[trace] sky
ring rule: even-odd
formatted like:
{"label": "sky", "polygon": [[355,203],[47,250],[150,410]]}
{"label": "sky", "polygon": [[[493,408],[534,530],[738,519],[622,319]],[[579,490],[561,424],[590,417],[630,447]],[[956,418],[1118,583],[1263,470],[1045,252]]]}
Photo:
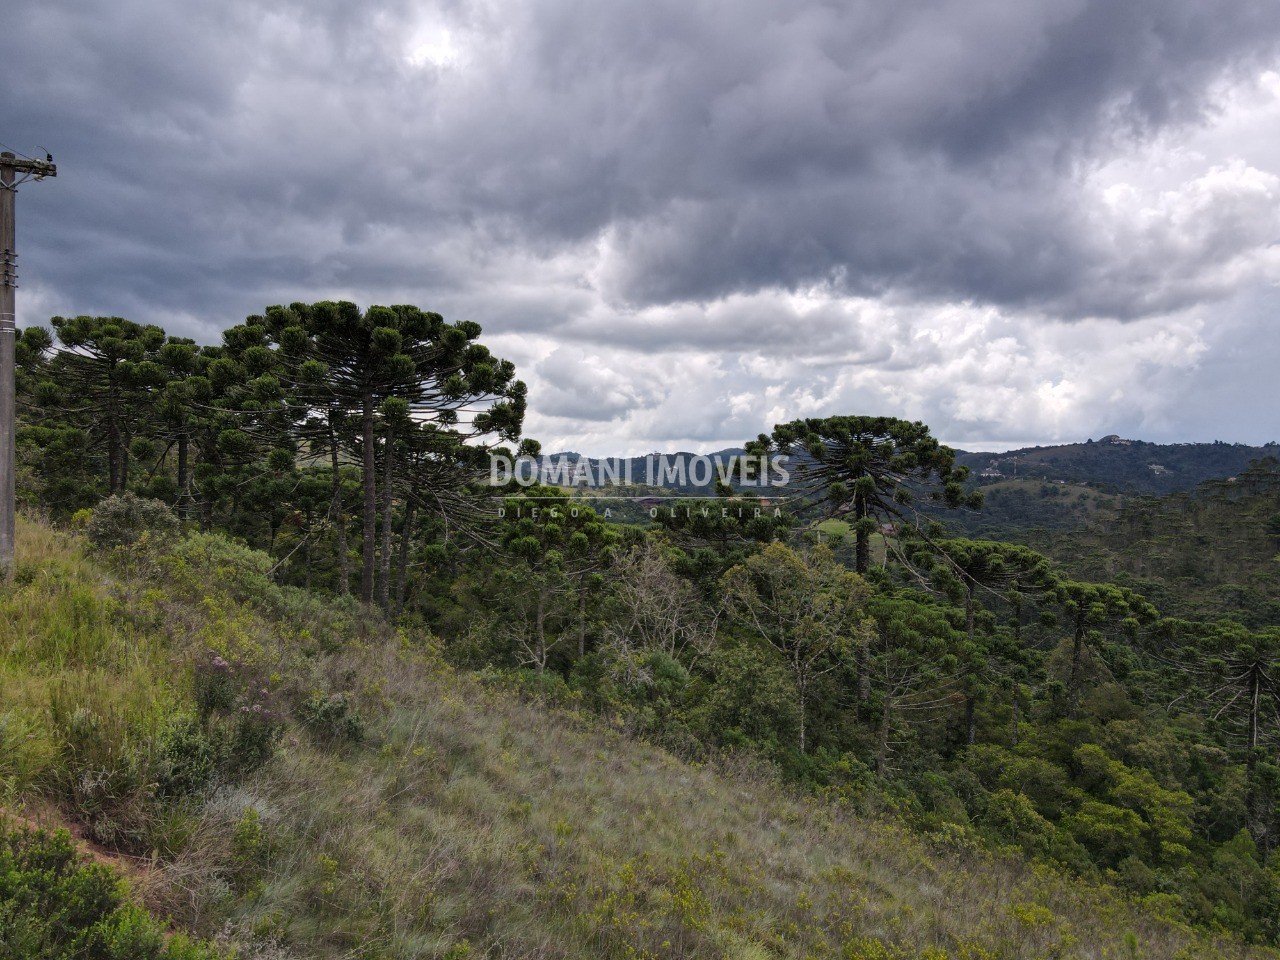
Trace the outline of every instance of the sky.
{"label": "sky", "polygon": [[1280,5],[1271,0],[611,0],[186,2],[50,0],[7,9],[1,44],[0,142],[25,154],[53,152],[59,177],[23,187],[18,198],[20,327],[71,314],[120,315],[205,342],[270,304],[331,299],[411,304],[482,324],[484,344],[515,363],[531,397],[526,433],[554,449],[600,456],[728,447],[796,417],[867,413],[923,421],[949,445],[984,451],[1118,435],[1162,442],[1280,440]]}

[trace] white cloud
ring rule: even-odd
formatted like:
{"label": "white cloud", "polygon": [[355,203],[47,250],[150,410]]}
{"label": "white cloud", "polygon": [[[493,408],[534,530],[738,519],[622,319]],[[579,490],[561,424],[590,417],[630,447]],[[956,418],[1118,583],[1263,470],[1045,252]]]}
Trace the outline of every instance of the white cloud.
{"label": "white cloud", "polygon": [[368,302],[412,302],[485,325],[485,340],[530,382],[530,432],[549,446],[604,453],[739,443],[787,417],[871,411],[923,419],[950,443],[980,445],[1072,439],[1111,431],[1174,440],[1229,422],[1228,439],[1272,440],[1280,266],[1280,73],[1275,72],[1280,10],[1268,4],[1190,0],[942,0],[925,10],[907,4],[689,0],[586,6],[561,0],[316,2],[190,4],[179,13],[146,0],[122,0],[108,17],[86,0],[53,0],[14,10],[0,47],[13,82],[6,138],[51,144],[64,175],[20,197],[24,272],[20,322],[59,312],[119,313],[205,339],[269,303],[338,296]]}

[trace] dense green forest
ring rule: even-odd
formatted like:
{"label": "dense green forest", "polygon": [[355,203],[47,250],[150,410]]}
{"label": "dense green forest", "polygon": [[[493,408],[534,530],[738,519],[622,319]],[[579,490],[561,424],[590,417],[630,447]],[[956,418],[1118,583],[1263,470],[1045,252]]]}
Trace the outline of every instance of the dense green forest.
{"label": "dense green forest", "polygon": [[[411,308],[322,303],[268,308],[207,347],[117,318],[61,318],[19,336],[20,493],[31,514],[84,532],[96,560],[41,527],[29,529],[15,582],[6,589],[0,776],[8,803],[51,802],[107,848],[157,862],[151,904],[207,937],[231,923],[235,943],[270,942],[314,956],[512,956],[1124,956],[1221,955],[1280,940],[1280,762],[1280,631],[1274,619],[1279,465],[1268,459],[1195,494],[1110,504],[1087,534],[1038,535],[1029,544],[973,539],[964,525],[983,505],[968,469],[921,424],[865,415],[793,421],[743,444],[748,454],[783,455],[795,467],[787,510],[731,511],[746,495],[729,487],[650,518],[555,487],[487,487],[489,453],[538,453],[521,431],[528,397],[512,366],[482,346],[479,327]],[[639,843],[601,807],[643,787],[638,740],[664,785],[728,763],[750,764],[761,810],[724,814],[770,833],[769,841],[718,825],[714,805],[683,800],[689,818],[664,823],[660,849]],[[855,909],[859,879],[821,848],[900,823],[915,833],[856,855],[882,884]],[[948,894],[944,920],[884,878],[894,843]],[[792,901],[747,867],[791,820],[809,863],[778,865]],[[548,727],[559,748],[534,745],[521,697],[558,710],[585,739]],[[415,817],[439,843],[416,874],[402,846]],[[993,908],[1003,869],[1040,898]],[[311,782],[348,783],[348,793],[317,793],[313,824],[299,807]],[[673,809],[658,795],[618,807],[641,820]],[[447,838],[449,817],[462,829],[485,821],[499,836]],[[476,711],[504,716],[500,728],[455,704],[462,688]],[[414,919],[397,877],[422,885]],[[1176,923],[1225,939],[1202,950]],[[813,827],[814,810],[862,824]],[[344,819],[344,804],[361,806],[367,824]]]}

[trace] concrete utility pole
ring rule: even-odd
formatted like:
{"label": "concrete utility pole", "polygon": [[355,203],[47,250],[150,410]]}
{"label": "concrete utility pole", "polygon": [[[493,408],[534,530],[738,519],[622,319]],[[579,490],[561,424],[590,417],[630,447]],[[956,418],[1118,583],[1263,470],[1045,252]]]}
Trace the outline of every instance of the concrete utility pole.
{"label": "concrete utility pole", "polygon": [[57,175],[51,155],[42,160],[20,157],[11,152],[0,152],[0,579],[10,579],[14,573],[16,494],[15,472],[16,396],[15,347],[16,337],[15,292],[17,285],[17,261],[15,231],[15,198],[17,185],[31,178],[38,180]]}

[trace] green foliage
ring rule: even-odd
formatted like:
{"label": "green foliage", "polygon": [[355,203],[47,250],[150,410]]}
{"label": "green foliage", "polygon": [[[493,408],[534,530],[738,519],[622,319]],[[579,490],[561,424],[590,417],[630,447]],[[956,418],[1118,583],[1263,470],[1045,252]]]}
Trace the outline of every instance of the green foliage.
{"label": "green foliage", "polygon": [[154,747],[153,770],[157,796],[168,801],[196,795],[213,780],[225,758],[221,755],[220,746],[210,735],[207,729],[196,717],[174,714],[168,718],[156,738]]}
{"label": "green foliage", "polygon": [[786,749],[799,740],[800,712],[793,679],[781,654],[770,648],[757,645],[740,644],[717,649],[712,655],[709,670],[716,679],[706,688],[693,712],[695,724],[709,737],[727,747],[756,749],[778,757],[785,756]]}
{"label": "green foliage", "polygon": [[86,534],[91,544],[101,549],[132,546],[143,540],[161,543],[174,536],[179,522],[168,506],[160,501],[139,497],[128,491],[105,499],[94,508],[86,528]]}
{"label": "green foliage", "polygon": [[927,491],[927,498],[951,509],[980,507],[982,494],[964,489],[968,468],[954,466],[954,451],[938,443],[924,424],[885,417],[840,416],[823,419],[811,418],[782,424],[747,445],[747,453],[754,456],[780,455],[788,458],[793,476],[792,487],[806,493],[816,503],[825,503],[829,512],[847,512],[857,538],[856,570],[864,575],[869,569],[869,542],[877,523],[908,522],[907,510],[921,490]]}
{"label": "green foliage", "polygon": [[[118,595],[104,596],[109,578],[45,548],[44,573],[0,596],[6,670],[24,679],[5,693],[27,725],[5,727],[19,740],[47,713],[59,726],[40,738],[66,747],[22,761],[69,771],[42,783],[61,807],[81,802],[104,840],[158,857],[148,888],[183,923],[204,931],[223,930],[252,957],[280,949],[308,957],[349,954],[354,938],[421,954],[533,953],[551,937],[574,960],[644,950],[655,956],[839,955],[846,947],[891,956],[1066,955],[1072,937],[1114,956],[1131,928],[1167,956],[1197,944],[1191,935],[1061,878],[979,853],[980,835],[1166,900],[1175,877],[1188,901],[1222,903],[1221,922],[1270,936],[1250,897],[1267,904],[1266,869],[1242,842],[1214,861],[1198,836],[1185,845],[1185,800],[1164,777],[1187,775],[1149,720],[1119,692],[1082,697],[1080,718],[1058,718],[1032,703],[1016,749],[989,743],[958,750],[942,736],[950,680],[964,663],[964,612],[909,591],[865,584],[823,552],[770,548],[742,568],[741,608],[716,634],[663,626],[692,614],[700,594],[690,583],[667,604],[600,602],[586,655],[565,657],[573,669],[527,673],[559,709],[504,694],[505,683],[477,684],[444,668],[426,634],[388,631],[354,611],[273,583],[268,559],[220,537],[195,534],[146,567],[121,567]],[[846,631],[852,647],[814,689],[814,749],[799,757],[797,684],[788,655],[850,609],[874,614],[874,632]],[[752,757],[764,753],[802,782],[850,804],[894,802],[932,830],[946,851],[935,855],[900,827],[781,789]],[[672,585],[663,547],[631,554],[602,588],[652,600]],[[735,748],[701,756],[748,770],[723,776],[629,740],[618,731]],[[56,712],[29,686],[55,657],[104,670],[92,686],[62,676]],[[242,717],[276,729],[252,774],[240,771]],[[891,700],[892,762],[877,779],[870,769],[886,698]],[[75,639],[36,643],[56,617],[75,624]],[[1222,893],[1228,869],[1252,878],[1243,898]],[[751,609],[781,613],[782,632],[759,631]],[[586,693],[599,694],[606,721],[585,716]],[[135,692],[140,662],[164,682]],[[361,740],[344,739],[358,701]],[[1003,737],[1009,726],[993,716],[983,734]],[[1234,955],[1235,947],[1200,946],[1203,956]],[[1018,910],[990,911],[997,894]]]}
{"label": "green foliage", "polygon": [[180,934],[169,937],[164,929],[139,908],[128,901],[124,884],[106,867],[85,862],[78,856],[66,831],[52,833],[22,829],[5,831],[0,837],[0,957],[27,960],[69,960],[92,957],[96,960],[214,960],[223,955],[208,945],[193,941]]}
{"label": "green foliage", "polygon": [[[77,513],[108,575],[63,543],[36,547],[0,595],[0,800],[51,804],[109,847],[204,871],[202,903],[173,905],[202,929],[232,919],[264,938],[306,944],[317,953],[479,954],[578,937],[590,956],[779,955],[1070,955],[1074,937],[1037,897],[1018,897],[998,933],[974,921],[982,946],[934,935],[942,913],[885,917],[865,904],[875,884],[813,879],[812,863],[777,859],[798,835],[813,862],[837,863],[812,823],[830,811],[772,799],[738,818],[770,839],[684,852],[719,818],[659,777],[697,816],[665,809],[644,780],[629,780],[634,735],[703,762],[769,761],[763,769],[844,804],[903,815],[953,856],[974,857],[981,842],[1132,893],[1160,912],[1260,940],[1276,941],[1275,849],[1280,830],[1274,581],[1275,462],[1168,503],[1129,503],[1108,530],[1071,541],[1067,573],[1026,547],[948,536],[936,511],[977,506],[964,466],[919,423],[857,415],[783,424],[750,445],[752,454],[782,454],[812,502],[800,519],[697,509],[622,528],[560,489],[540,488],[504,498],[505,517],[484,506],[479,482],[492,443],[518,441],[527,397],[512,368],[478,343],[479,327],[406,306],[359,308],[330,302],[268,308],[207,348],[111,317],[56,321],[63,350],[38,331],[20,338],[21,480],[31,501],[61,517]],[[486,727],[510,688],[609,736],[589,749],[594,767],[565,756],[568,733],[530,740],[545,712]],[[1038,482],[1025,493],[1074,515],[1108,508],[1092,488]],[[501,887],[539,935],[523,940],[467,901]],[[760,856],[810,885],[780,894],[750,873]],[[461,696],[438,651],[485,674],[484,688]],[[443,851],[429,870],[397,858],[421,836]],[[460,852],[450,837],[479,823],[493,842]],[[894,870],[937,877],[937,862],[913,853]],[[1145,590],[1184,618],[1159,621]],[[1113,935],[1103,953],[1149,949]],[[1194,622],[1206,609],[1239,613],[1227,622]],[[346,597],[357,568],[363,607]],[[586,791],[619,779],[628,794]],[[629,823],[651,836],[638,854]]]}
{"label": "green foliage", "polygon": [[806,752],[807,709],[817,683],[855,656],[856,649],[869,643],[871,624],[864,611],[870,593],[863,579],[839,566],[830,552],[820,547],[807,556],[774,542],[725,574],[723,583],[727,607],[732,617],[749,633],[778,651],[788,666],[798,699],[798,750]]}
{"label": "green foliage", "polygon": [[316,691],[298,705],[296,712],[299,722],[320,739],[328,743],[358,742],[364,738],[364,725],[352,706],[350,699],[346,693],[338,693],[327,696]]}

